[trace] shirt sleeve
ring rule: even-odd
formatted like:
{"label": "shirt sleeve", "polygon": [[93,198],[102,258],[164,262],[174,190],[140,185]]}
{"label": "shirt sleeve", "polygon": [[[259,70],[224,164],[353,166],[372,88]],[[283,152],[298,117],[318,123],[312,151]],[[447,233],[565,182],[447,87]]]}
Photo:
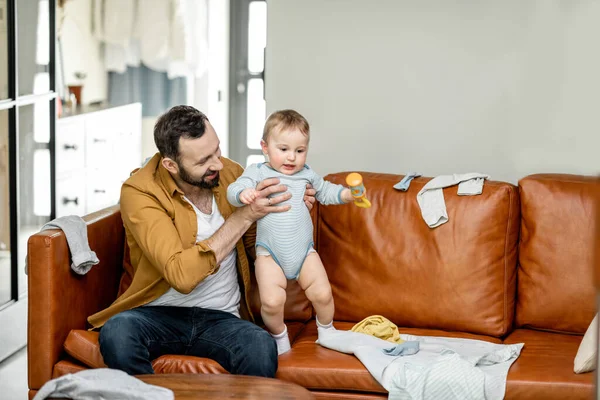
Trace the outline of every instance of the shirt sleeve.
{"label": "shirt sleeve", "polygon": [[316,198],[321,204],[326,205],[330,205],[345,204],[342,199],[342,192],[345,188],[343,185],[335,184],[325,180],[317,174],[311,169],[311,176],[309,179],[313,187],[316,191]]}
{"label": "shirt sleeve", "polygon": [[257,225],[255,221],[251,226],[246,232],[243,236],[243,241],[247,256],[250,262],[250,266],[252,270],[256,258],[255,246],[256,240]]}
{"label": "shirt sleeve", "polygon": [[[242,239],[249,262],[251,269],[253,268],[256,257],[255,248],[256,234],[257,225],[255,221],[251,226],[246,232],[243,236]],[[239,179],[244,172],[244,169],[236,163],[236,170],[235,172]],[[259,176],[257,180],[258,181],[260,180],[261,176]]]}
{"label": "shirt sleeve", "polygon": [[155,197],[132,186],[124,185],[122,189],[120,203],[121,213],[124,225],[147,258],[169,285],[179,292],[185,294],[189,293],[204,279],[218,270],[215,253],[204,240],[184,250],[180,236],[169,214]]}
{"label": "shirt sleeve", "polygon": [[260,180],[260,176],[258,164],[253,164],[246,168],[241,176],[227,188],[227,198],[230,204],[236,207],[241,207],[245,205],[240,201],[239,196],[242,191],[248,188],[256,188],[256,187]]}

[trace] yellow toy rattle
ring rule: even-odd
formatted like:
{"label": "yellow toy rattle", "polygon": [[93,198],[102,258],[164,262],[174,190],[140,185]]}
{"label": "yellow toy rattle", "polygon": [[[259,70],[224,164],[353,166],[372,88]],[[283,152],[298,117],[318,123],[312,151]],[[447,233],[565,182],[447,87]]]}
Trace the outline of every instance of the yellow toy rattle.
{"label": "yellow toy rattle", "polygon": [[359,207],[363,208],[367,208],[371,207],[371,203],[366,197],[366,189],[363,184],[363,179],[361,175],[357,173],[351,173],[347,175],[346,180],[347,185],[351,188],[351,195],[355,198],[354,204]]}

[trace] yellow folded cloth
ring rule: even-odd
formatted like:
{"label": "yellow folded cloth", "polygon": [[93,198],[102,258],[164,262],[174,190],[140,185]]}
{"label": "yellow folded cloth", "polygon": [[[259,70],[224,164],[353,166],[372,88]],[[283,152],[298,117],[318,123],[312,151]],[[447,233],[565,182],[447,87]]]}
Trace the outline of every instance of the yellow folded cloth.
{"label": "yellow folded cloth", "polygon": [[384,340],[399,344],[404,342],[400,337],[399,331],[396,325],[386,318],[380,315],[373,315],[364,319],[352,327],[351,332],[356,332],[368,334]]}

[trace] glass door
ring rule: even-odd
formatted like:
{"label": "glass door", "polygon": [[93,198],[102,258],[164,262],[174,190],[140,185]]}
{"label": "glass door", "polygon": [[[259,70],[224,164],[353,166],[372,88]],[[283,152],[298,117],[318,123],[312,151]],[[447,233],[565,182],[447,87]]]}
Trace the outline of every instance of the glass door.
{"label": "glass door", "polygon": [[231,15],[230,84],[230,153],[232,158],[244,166],[254,163],[264,161],[260,145],[263,127],[266,117],[266,105],[264,97],[265,55],[267,32],[267,2],[263,0],[239,0],[231,3]]}
{"label": "glass door", "polygon": [[25,265],[28,238],[54,217],[54,159],[55,87],[54,80],[55,18],[56,0],[0,0],[0,361],[26,345],[27,335],[27,304],[28,292]]}
{"label": "glass door", "polygon": [[9,64],[8,60],[9,50],[8,25],[8,19],[7,0],[0,0],[0,103],[10,98],[9,93],[9,89],[8,68]]}
{"label": "glass door", "polygon": [[[10,181],[10,161],[8,157],[8,150],[9,114],[8,110],[0,110],[0,309],[12,300],[11,267],[11,239],[10,234],[11,230],[9,189]],[[0,0],[0,3],[5,0]]]}

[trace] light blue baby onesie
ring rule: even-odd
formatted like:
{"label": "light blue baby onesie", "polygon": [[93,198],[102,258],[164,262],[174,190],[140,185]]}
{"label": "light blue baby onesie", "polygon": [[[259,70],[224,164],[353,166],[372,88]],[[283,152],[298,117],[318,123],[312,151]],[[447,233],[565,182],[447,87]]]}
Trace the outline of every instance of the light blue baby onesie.
{"label": "light blue baby onesie", "polygon": [[275,177],[280,179],[280,184],[286,185],[292,196],[292,198],[277,205],[291,205],[291,210],[281,213],[271,213],[258,220],[256,245],[258,256],[262,247],[266,249],[283,271],[287,279],[298,279],[301,267],[307,255],[313,251],[313,226],[309,211],[304,202],[304,195],[307,183],[311,183],[316,192],[316,199],[322,204],[344,204],[341,198],[341,194],[345,187],[328,182],[319,176],[307,165],[300,171],[292,175],[284,175],[264,163],[250,165],[235,182],[229,185],[227,192],[228,201],[234,206],[239,207],[245,205],[239,201],[239,194],[246,188],[256,188],[257,184],[265,179]]}

